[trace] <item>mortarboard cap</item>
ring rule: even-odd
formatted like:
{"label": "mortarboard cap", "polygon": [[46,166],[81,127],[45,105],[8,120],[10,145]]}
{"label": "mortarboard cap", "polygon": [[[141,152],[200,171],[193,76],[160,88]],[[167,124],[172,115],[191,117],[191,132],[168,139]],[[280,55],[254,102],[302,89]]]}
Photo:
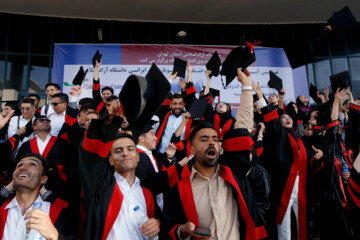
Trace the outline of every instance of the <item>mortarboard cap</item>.
{"label": "mortarboard cap", "polygon": [[175,74],[177,71],[177,76],[183,78],[185,78],[186,69],[187,65],[187,62],[183,60],[178,58],[174,58],[174,65],[173,72],[171,73]]}
{"label": "mortarboard cap", "polygon": [[96,65],[96,61],[99,63],[101,60],[102,56],[103,55],[99,53],[99,51],[98,49],[92,59],[92,63],[94,68]]}
{"label": "mortarboard cap", "polygon": [[220,71],[221,61],[219,56],[216,50],[215,52],[210,59],[206,65],[207,70],[211,70],[213,72],[210,75],[210,79],[213,76],[217,77],[218,76]]}
{"label": "mortarboard cap", "polygon": [[317,91],[318,91],[316,87],[311,83],[310,85],[309,92],[310,95],[313,100],[318,104],[322,103],[321,102],[321,100],[317,98]]}
{"label": "mortarboard cap", "polygon": [[356,19],[350,10],[348,6],[345,7],[339,11],[335,12],[334,13],[331,18],[327,20],[330,25],[331,26],[333,31],[340,37],[344,36],[349,32],[353,30],[358,27],[358,23]]}
{"label": "mortarboard cap", "polygon": [[222,65],[222,70],[221,68],[220,74],[226,76],[226,85],[223,87],[225,88],[228,86],[237,75],[237,68],[241,68],[242,70],[243,71],[256,60],[255,53],[251,51],[250,47],[246,46],[239,46],[241,47],[234,48],[227,56],[225,60]]}
{"label": "mortarboard cap", "polygon": [[277,76],[274,72],[270,71],[269,70],[270,80],[268,82],[268,86],[275,89],[279,92],[281,92],[282,88],[283,88],[282,79]]}
{"label": "mortarboard cap", "polygon": [[294,69],[304,65],[314,62],[315,60],[314,56],[309,46],[305,44],[301,43],[303,44],[295,44],[284,48],[286,54],[289,62],[293,70]]}
{"label": "mortarboard cap", "polygon": [[220,94],[220,90],[215,89],[213,88],[208,89],[210,90],[210,92],[215,99],[216,95],[218,98]]}
{"label": "mortarboard cap", "polygon": [[[211,93],[214,98],[217,96],[219,97],[220,93],[220,90],[218,90],[213,88],[209,88],[210,93]],[[200,93],[201,94],[203,94],[205,89],[205,88],[204,86]]]}
{"label": "mortarboard cap", "polygon": [[72,82],[74,84],[72,85],[77,85],[81,86],[82,83],[88,71],[88,68],[85,72],[83,66],[80,66],[79,70],[76,75]]}
{"label": "mortarboard cap", "polygon": [[189,110],[190,115],[191,113],[191,118],[195,119],[201,119],[203,116],[206,110],[209,103],[209,99],[205,98],[203,99],[199,99],[194,101],[191,106]]}
{"label": "mortarboard cap", "polygon": [[171,88],[170,83],[154,63],[153,63],[149,71],[145,77],[134,75],[130,75],[126,81],[119,95],[120,102],[123,108],[123,112],[126,117],[132,131],[134,138],[137,139],[138,137],[149,123],[151,121],[152,117],[164,101]]}
{"label": "mortarboard cap", "polygon": [[[318,113],[316,117],[317,123],[319,125],[324,125],[328,122],[330,121],[331,113],[331,107],[329,101],[328,102],[321,104],[315,107],[312,111],[318,111]],[[311,112],[308,112],[309,116],[311,115]]]}
{"label": "mortarboard cap", "polygon": [[330,79],[333,92],[334,93],[336,92],[337,88],[340,88],[340,90],[347,88],[349,85],[351,89],[351,83],[349,73],[348,71],[346,71],[330,76]]}

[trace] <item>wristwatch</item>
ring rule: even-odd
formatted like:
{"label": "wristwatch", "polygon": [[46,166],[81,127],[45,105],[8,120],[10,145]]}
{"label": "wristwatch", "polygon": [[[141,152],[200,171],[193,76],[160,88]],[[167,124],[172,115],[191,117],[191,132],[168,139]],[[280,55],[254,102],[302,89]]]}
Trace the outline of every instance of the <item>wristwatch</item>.
{"label": "wristwatch", "polygon": [[252,91],[253,90],[252,86],[243,86],[242,89],[242,91]]}

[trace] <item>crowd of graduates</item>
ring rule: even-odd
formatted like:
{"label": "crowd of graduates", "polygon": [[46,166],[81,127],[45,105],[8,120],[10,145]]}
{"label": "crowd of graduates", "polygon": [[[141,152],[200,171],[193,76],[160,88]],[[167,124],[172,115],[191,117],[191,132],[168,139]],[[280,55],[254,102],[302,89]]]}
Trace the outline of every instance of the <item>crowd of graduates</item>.
{"label": "crowd of graduates", "polygon": [[[318,239],[360,239],[360,159],[359,155],[360,137],[360,98],[354,98],[350,86],[341,79],[331,95],[327,87],[323,94],[313,88],[309,91],[317,104],[311,105],[308,97],[303,95],[297,97],[295,102],[283,103],[286,92],[278,78],[273,76],[269,85],[278,90],[266,99],[259,84],[254,82],[245,66],[235,66],[235,73],[227,74],[227,79],[236,79],[242,86],[239,111],[233,115],[229,104],[218,100],[218,91],[210,88],[211,77],[217,69],[209,69],[204,77],[206,83],[202,92],[197,92],[192,82],[193,66],[186,64],[187,77],[180,78],[176,71],[166,78],[154,64],[145,77],[130,76],[118,97],[111,87],[100,88],[99,70],[102,56],[98,53],[93,57],[94,68],[92,98],[81,98],[83,74],[79,74],[69,95],[62,93],[58,84],[52,82],[45,85],[50,104],[39,107],[40,99],[35,93],[24,98],[19,103],[7,102],[0,117],[1,185],[0,234],[3,239],[11,239],[11,231],[24,231],[18,236],[25,237],[25,227],[37,229],[46,239],[191,239]],[[34,223],[28,223],[23,219],[16,221],[10,219],[12,202],[20,208],[24,217],[34,201],[49,202],[51,207],[42,209],[46,216],[35,211],[25,219],[33,218]],[[170,87],[175,81],[180,83],[181,93],[170,93]],[[140,224],[135,212],[138,208],[148,217]],[[40,175],[35,171],[33,167],[45,170]],[[37,164],[28,165],[29,159]]]}

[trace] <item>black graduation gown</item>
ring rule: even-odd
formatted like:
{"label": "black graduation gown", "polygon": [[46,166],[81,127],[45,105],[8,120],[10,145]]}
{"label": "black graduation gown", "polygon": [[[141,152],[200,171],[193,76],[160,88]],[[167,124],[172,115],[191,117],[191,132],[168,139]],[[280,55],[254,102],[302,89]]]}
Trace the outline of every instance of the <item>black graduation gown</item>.
{"label": "black graduation gown", "polygon": [[[49,216],[54,226],[57,230],[59,234],[59,240],[71,240],[75,239],[75,230],[72,223],[71,218],[69,218],[69,212],[68,203],[59,198],[57,198],[52,202],[50,207]],[[0,238],[2,238],[6,222],[8,211],[8,209],[5,209],[6,205],[14,198],[12,197],[9,199],[0,198],[0,205],[1,203],[0,212],[1,217],[0,220]]]}
{"label": "black graduation gown", "polygon": [[[87,240],[100,239],[105,239],[110,231],[113,224],[121,208],[121,204],[123,196],[116,182],[112,168],[110,170],[107,158],[116,135],[122,123],[122,118],[115,117],[111,124],[105,124],[103,119],[107,116],[105,115],[100,119],[92,120],[89,128],[80,148],[80,162],[79,166],[80,172],[80,177],[84,195],[84,207],[87,215],[83,239]],[[160,210],[154,202],[153,196],[149,190],[143,188],[143,190],[147,205],[148,215],[150,217],[160,218],[161,214]]]}
{"label": "black graduation gown", "polygon": [[157,165],[159,172],[156,172],[154,167],[148,155],[144,152],[139,149],[138,150],[140,158],[138,165],[136,169],[135,174],[140,180],[141,185],[146,188],[150,190],[154,195],[167,192],[175,183],[179,181],[179,176],[181,172],[182,168],[179,164],[170,165],[167,169],[164,165],[162,166],[157,163]]}
{"label": "black graduation gown", "polygon": [[309,190],[312,165],[313,161],[312,154],[300,138],[296,138],[293,130],[287,131],[281,125],[277,110],[271,104],[261,109],[263,115],[266,128],[266,136],[264,139],[264,156],[263,165],[269,173],[271,178],[270,218],[269,221],[273,223],[272,234],[275,239],[277,235],[274,220],[280,225],[286,212],[296,177],[299,175],[299,212],[298,216],[299,230],[299,239],[307,239],[308,218],[307,220],[308,210],[310,209],[308,195],[309,197]]}
{"label": "black graduation gown", "polygon": [[[67,162],[68,156],[68,145],[64,139],[52,136],[49,142],[45,148],[42,156],[46,158],[50,168],[49,179],[46,184],[46,188],[53,191],[58,196],[67,200],[68,198],[67,192],[68,188],[68,167]],[[40,153],[37,147],[36,138],[33,138],[28,141],[24,142],[21,146],[18,152],[18,156],[21,156],[27,153]]]}
{"label": "black graduation gown", "polygon": [[106,112],[106,107],[101,96],[101,91],[100,87],[101,87],[100,83],[100,79],[97,80],[99,81],[95,81],[93,78],[93,84],[92,93],[93,99],[95,103],[96,109],[96,111],[102,115]]}
{"label": "black graduation gown", "polygon": [[[261,239],[267,237],[264,219],[268,205],[268,200],[269,188],[265,189],[268,185],[268,177],[266,171],[261,168],[254,167],[257,162],[251,163],[249,160],[249,156],[253,143],[251,137],[246,129],[236,129],[225,132],[223,146],[225,153],[220,157],[219,162],[221,165],[220,177],[229,183],[232,188],[235,197],[239,205],[240,234],[242,239]],[[167,230],[172,239],[178,239],[175,233],[177,229],[180,225],[190,221],[198,226],[198,219],[191,189],[190,177],[191,173],[190,170],[195,161],[194,157],[184,168],[180,178],[182,178],[168,193],[164,206],[164,219]]]}

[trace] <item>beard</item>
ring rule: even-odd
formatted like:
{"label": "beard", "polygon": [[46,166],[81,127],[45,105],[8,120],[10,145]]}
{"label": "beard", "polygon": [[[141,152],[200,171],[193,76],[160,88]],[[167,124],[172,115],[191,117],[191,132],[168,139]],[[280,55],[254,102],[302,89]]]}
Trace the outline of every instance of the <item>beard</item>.
{"label": "beard", "polygon": [[175,109],[174,111],[172,108],[172,113],[177,117],[178,117],[182,114],[182,110]]}
{"label": "beard", "polygon": [[210,147],[203,152],[205,153],[195,153],[195,159],[202,165],[208,167],[213,167],[217,165],[220,154],[214,147]]}

